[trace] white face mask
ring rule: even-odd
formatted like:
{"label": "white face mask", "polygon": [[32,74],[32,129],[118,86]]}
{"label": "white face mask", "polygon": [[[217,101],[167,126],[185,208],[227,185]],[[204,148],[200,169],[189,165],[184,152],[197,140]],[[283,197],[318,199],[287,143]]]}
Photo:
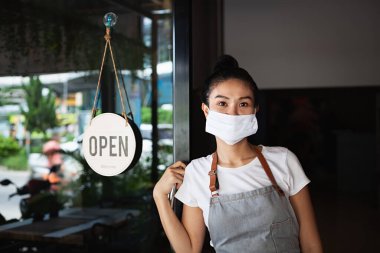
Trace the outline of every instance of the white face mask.
{"label": "white face mask", "polygon": [[220,113],[215,111],[209,110],[209,112],[206,121],[206,132],[214,135],[221,139],[229,145],[233,145],[237,143],[246,137],[254,134],[257,132],[258,126],[257,120],[255,114],[243,115],[231,115]]}

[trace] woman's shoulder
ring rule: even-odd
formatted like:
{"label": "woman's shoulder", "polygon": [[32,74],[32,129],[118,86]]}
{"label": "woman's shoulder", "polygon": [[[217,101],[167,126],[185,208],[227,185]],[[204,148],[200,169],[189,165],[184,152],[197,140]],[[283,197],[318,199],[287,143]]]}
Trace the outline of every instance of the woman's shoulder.
{"label": "woman's shoulder", "polygon": [[289,151],[289,149],[285,147],[279,146],[268,146],[260,145],[262,148],[262,152],[267,154],[274,155],[283,155],[288,153]]}
{"label": "woman's shoulder", "polygon": [[272,170],[274,175],[285,191],[291,196],[295,194],[307,184],[310,182],[310,181],[305,174],[301,165],[296,155],[291,151],[287,148],[283,147],[268,147],[264,146],[263,149],[263,154],[267,159],[270,164]]}
{"label": "woman's shoulder", "polygon": [[207,174],[210,169],[211,164],[212,160],[212,155],[207,155],[207,156],[194,159],[188,164],[187,168],[193,172],[196,173],[201,173],[205,171],[207,171]]}
{"label": "woman's shoulder", "polygon": [[212,156],[211,154],[203,157],[202,157],[191,160],[190,164],[194,167],[199,168],[203,168],[203,166],[211,164],[212,160]]}
{"label": "woman's shoulder", "polygon": [[274,159],[283,159],[287,160],[287,159],[295,157],[295,154],[287,148],[286,147],[278,146],[266,146],[260,145],[262,148],[262,153],[266,156],[270,157]]}
{"label": "woman's shoulder", "polygon": [[271,160],[280,160],[288,163],[293,161],[298,162],[298,158],[297,157],[292,151],[285,147],[279,146],[265,146],[261,145],[263,149],[262,148],[263,155]]}

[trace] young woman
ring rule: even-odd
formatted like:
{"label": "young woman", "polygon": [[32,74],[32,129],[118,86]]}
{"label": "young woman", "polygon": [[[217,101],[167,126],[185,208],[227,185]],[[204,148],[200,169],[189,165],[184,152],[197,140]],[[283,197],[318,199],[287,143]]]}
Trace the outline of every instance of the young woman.
{"label": "young woman", "polygon": [[[211,243],[217,253],[238,252],[258,252],[262,253],[287,252],[323,252],[307,185],[310,181],[306,176],[297,158],[291,151],[282,147],[254,146],[248,142],[247,137],[256,133],[258,126],[256,114],[259,110],[257,101],[258,89],[254,81],[247,71],[239,67],[237,62],[233,57],[226,55],[220,59],[211,75],[206,81],[201,106],[206,118],[206,131],[216,137],[217,149],[214,154],[194,160],[187,166],[179,161],[168,168],[154,188],[153,194],[164,230],[174,250],[179,253],[192,252],[201,252],[207,227],[210,233]],[[184,203],[181,222],[169,206],[168,195],[174,183],[180,188],[175,197]]]}

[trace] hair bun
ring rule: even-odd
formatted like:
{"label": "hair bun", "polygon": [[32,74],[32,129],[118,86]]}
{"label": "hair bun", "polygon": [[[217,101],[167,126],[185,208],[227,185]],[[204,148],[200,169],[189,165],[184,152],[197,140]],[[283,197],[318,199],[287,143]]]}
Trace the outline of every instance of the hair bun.
{"label": "hair bun", "polygon": [[229,55],[222,55],[219,59],[215,66],[214,67],[214,72],[218,72],[222,70],[228,69],[239,68],[239,65],[236,59],[233,57]]}

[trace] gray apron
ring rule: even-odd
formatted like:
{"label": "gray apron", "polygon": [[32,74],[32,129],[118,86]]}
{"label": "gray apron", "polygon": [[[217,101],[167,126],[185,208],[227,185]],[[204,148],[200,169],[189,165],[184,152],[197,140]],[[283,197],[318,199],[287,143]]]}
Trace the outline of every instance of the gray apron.
{"label": "gray apron", "polygon": [[239,253],[250,252],[267,253],[288,252],[286,253],[300,252],[299,241],[299,225],[289,201],[277,184],[269,167],[265,159],[258,148],[254,148],[261,164],[270,180],[273,185],[246,192],[219,196],[218,191],[218,182],[216,174],[217,166],[217,156],[214,152],[210,174],[210,189],[212,197],[210,201],[210,206],[208,223],[211,240],[217,253]]}

